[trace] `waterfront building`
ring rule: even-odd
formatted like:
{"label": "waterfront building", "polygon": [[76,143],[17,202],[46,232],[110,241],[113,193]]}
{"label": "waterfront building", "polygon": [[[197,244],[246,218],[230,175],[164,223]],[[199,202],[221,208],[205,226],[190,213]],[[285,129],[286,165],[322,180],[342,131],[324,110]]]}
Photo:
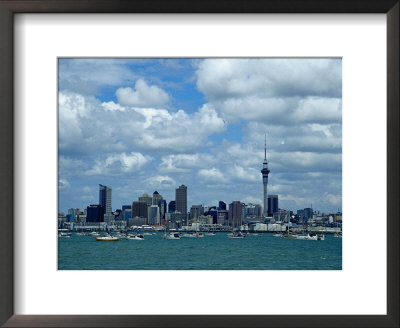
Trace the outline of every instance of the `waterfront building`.
{"label": "waterfront building", "polygon": [[104,218],[103,209],[102,205],[91,205],[87,206],[87,213],[86,222],[104,222]]}
{"label": "waterfront building", "polygon": [[270,171],[268,168],[268,163],[266,157],[266,134],[265,137],[265,154],[263,163],[263,167],[261,171],[262,175],[263,183],[263,214],[264,216],[268,216],[268,198],[267,194],[268,176],[270,172]]}
{"label": "waterfront building", "polygon": [[173,200],[174,201],[170,201],[168,205],[168,212],[170,213],[174,213],[176,209],[175,204],[177,203]]}
{"label": "waterfront building", "polygon": [[180,227],[182,224],[183,218],[183,214],[180,212],[176,211],[173,213],[171,213],[171,217],[170,220],[171,222],[176,224],[177,227]]}
{"label": "waterfront building", "polygon": [[103,210],[103,215],[107,215],[107,220],[104,219],[105,222],[111,218],[110,214],[112,213],[112,188],[101,184],[99,184],[99,204],[102,206]]}
{"label": "waterfront building", "polygon": [[193,219],[197,219],[202,215],[204,214],[204,209],[202,205],[192,205],[191,209],[190,210],[190,218]]}
{"label": "waterfront building", "polygon": [[228,225],[228,213],[230,213],[226,210],[220,210],[218,211],[217,224],[224,225]]}
{"label": "waterfront building", "polygon": [[133,201],[132,204],[132,210],[131,217],[137,217],[148,218],[148,206],[146,202],[142,201]]}
{"label": "waterfront building", "polygon": [[208,216],[213,218],[211,223],[213,224],[217,224],[218,216],[218,210],[216,209],[212,209],[208,211]]}
{"label": "waterfront building", "polygon": [[269,217],[273,216],[274,213],[278,211],[278,195],[268,195],[268,215]]}
{"label": "waterfront building", "polygon": [[231,226],[237,227],[237,226],[241,225],[242,213],[242,203],[239,201],[234,201],[230,204],[229,205],[228,220],[228,224]]}
{"label": "waterfront building", "polygon": [[146,224],[146,220],[148,219],[141,217],[131,217],[133,218],[129,218],[127,222],[128,226],[141,226]]}
{"label": "waterfront building", "polygon": [[218,210],[226,210],[226,203],[222,201],[219,201],[218,208]]}
{"label": "waterfront building", "polygon": [[159,225],[160,223],[160,216],[159,209],[158,205],[150,205],[152,206],[148,207],[148,224],[151,225]]}
{"label": "waterfront building", "polygon": [[175,200],[176,204],[175,202],[176,211],[181,212],[182,214],[183,222],[184,220],[187,225],[187,186],[183,185],[182,185],[176,189]]}

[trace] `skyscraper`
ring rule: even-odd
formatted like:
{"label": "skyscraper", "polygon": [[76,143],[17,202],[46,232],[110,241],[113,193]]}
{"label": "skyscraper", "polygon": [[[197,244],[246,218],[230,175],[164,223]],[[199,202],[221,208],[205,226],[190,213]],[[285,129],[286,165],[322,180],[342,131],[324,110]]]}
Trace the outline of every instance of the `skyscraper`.
{"label": "skyscraper", "polygon": [[154,191],[152,199],[152,205],[158,205],[161,199],[162,201],[163,197],[157,192],[159,191]]}
{"label": "skyscraper", "polygon": [[152,204],[152,197],[151,197],[146,193],[143,194],[143,195],[138,198],[139,202],[144,202],[148,205],[146,206],[151,206]]}
{"label": "skyscraper", "polygon": [[148,207],[146,202],[137,201],[133,201],[132,206],[132,217],[137,217],[148,218]]}
{"label": "skyscraper", "polygon": [[170,213],[174,213],[175,211],[175,206],[176,202],[173,200],[174,201],[170,201],[168,205],[168,212]]}
{"label": "skyscraper", "polygon": [[268,163],[266,157],[266,134],[265,137],[265,154],[263,163],[263,167],[261,171],[263,179],[263,215],[266,216],[268,215],[268,197],[267,192],[268,176],[270,171],[268,168]]}
{"label": "skyscraper", "polygon": [[183,222],[184,220],[187,224],[187,186],[183,185],[182,185],[176,189],[175,206],[176,211],[178,211],[182,213]]}
{"label": "skyscraper", "polygon": [[278,211],[278,195],[268,195],[268,216],[274,216],[272,215]]}
{"label": "skyscraper", "polygon": [[104,213],[104,214],[108,214],[112,213],[112,188],[101,184],[99,184],[99,204],[103,207]]}
{"label": "skyscraper", "polygon": [[241,225],[242,223],[242,203],[239,201],[233,201],[230,205],[229,203],[229,208],[228,217],[229,225],[235,228]]}

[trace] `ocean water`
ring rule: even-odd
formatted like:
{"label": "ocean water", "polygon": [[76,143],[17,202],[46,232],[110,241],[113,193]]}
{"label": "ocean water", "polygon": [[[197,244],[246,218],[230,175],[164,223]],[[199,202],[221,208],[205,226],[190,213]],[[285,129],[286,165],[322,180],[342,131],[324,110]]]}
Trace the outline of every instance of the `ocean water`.
{"label": "ocean water", "polygon": [[146,237],[143,241],[121,239],[117,242],[97,242],[93,236],[80,236],[73,233],[70,238],[58,238],[58,270],[65,270],[342,270],[342,238],[336,238],[331,235],[326,235],[324,241],[313,241],[289,239],[275,237],[269,233],[254,235],[241,239],[229,239],[226,233],[218,233],[214,236],[204,236],[204,238],[182,238],[178,240],[167,240],[161,237],[162,233]]}

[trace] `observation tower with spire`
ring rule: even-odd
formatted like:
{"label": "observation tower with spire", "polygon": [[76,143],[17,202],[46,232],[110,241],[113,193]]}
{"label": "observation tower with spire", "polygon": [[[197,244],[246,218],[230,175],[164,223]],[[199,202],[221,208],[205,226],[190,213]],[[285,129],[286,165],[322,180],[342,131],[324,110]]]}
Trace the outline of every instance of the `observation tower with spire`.
{"label": "observation tower with spire", "polygon": [[268,163],[266,157],[266,133],[265,136],[265,154],[263,163],[263,167],[261,171],[263,179],[263,215],[266,216],[268,215],[268,197],[267,192],[268,176],[270,171],[268,168]]}

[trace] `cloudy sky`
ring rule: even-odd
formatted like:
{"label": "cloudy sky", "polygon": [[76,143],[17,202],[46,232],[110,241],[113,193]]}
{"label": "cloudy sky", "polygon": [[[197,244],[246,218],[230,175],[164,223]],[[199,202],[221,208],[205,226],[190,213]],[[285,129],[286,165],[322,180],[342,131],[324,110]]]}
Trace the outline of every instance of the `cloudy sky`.
{"label": "cloudy sky", "polygon": [[336,211],[342,207],[342,73],[340,59],[171,59],[59,59],[59,210],[66,212],[68,208],[86,208],[87,204],[98,204],[98,183],[112,186],[112,209],[116,209],[135,200],[144,193],[152,194],[156,190],[168,201],[175,199],[175,189],[182,184],[188,185],[188,207],[193,204],[216,205],[220,199],[228,203],[236,200],[261,204],[263,191],[261,171],[264,154],[264,134],[267,133],[267,157],[270,170],[268,192],[279,195],[279,208],[294,210],[310,206],[319,211]]}

